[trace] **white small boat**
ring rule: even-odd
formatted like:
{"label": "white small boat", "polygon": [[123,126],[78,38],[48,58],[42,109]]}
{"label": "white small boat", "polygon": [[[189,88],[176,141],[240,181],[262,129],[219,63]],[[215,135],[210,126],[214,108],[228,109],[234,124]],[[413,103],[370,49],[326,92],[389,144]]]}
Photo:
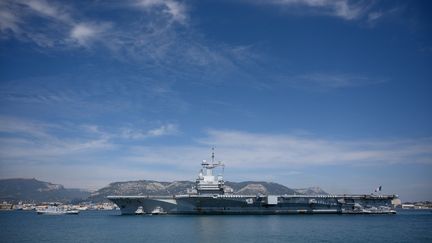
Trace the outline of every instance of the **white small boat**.
{"label": "white small boat", "polygon": [[86,206],[80,206],[76,208],[77,210],[82,211],[88,210],[88,207]]}
{"label": "white small boat", "polygon": [[78,214],[80,212],[77,210],[69,210],[65,209],[55,206],[49,206],[45,209],[38,209],[37,212],[38,214],[53,215],[74,214]]}
{"label": "white small boat", "polygon": [[65,214],[70,214],[74,215],[79,214],[80,211],[78,210],[67,210],[66,209]]}
{"label": "white small boat", "polygon": [[140,215],[145,214],[145,213],[142,206],[138,207],[138,208],[135,212],[136,215]]}
{"label": "white small boat", "polygon": [[164,211],[163,208],[162,208],[159,206],[158,206],[150,213],[153,215],[164,215],[168,213]]}

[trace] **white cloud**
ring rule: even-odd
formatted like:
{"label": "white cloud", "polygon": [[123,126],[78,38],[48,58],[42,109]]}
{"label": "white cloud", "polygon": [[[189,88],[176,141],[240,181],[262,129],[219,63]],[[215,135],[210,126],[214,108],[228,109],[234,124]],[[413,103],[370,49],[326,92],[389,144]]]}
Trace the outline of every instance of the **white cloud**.
{"label": "white cloud", "polygon": [[384,20],[384,19],[388,19],[393,16],[394,17],[402,11],[403,11],[404,7],[401,6],[397,6],[389,9],[381,9],[370,12],[367,16],[367,20],[369,24],[373,25],[377,22]]}
{"label": "white cloud", "polygon": [[34,11],[42,15],[66,22],[72,22],[72,21],[69,15],[66,11],[62,10],[60,6],[52,3],[52,2],[48,3],[47,1],[43,0],[27,0],[23,1],[18,1],[22,4],[26,5]]}
{"label": "white cloud", "polygon": [[295,87],[311,89],[319,90],[344,88],[347,87],[354,87],[372,85],[389,81],[383,78],[367,77],[369,76],[346,73],[328,73],[317,72],[313,73],[299,75],[289,76],[282,78],[282,82]]}
{"label": "white cloud", "polygon": [[310,166],[345,165],[362,166],[366,165],[371,166],[386,164],[432,164],[432,138],[387,140],[340,140],[306,136],[295,136],[287,134],[261,134],[238,131],[230,131],[210,130],[207,137],[198,140],[198,144],[192,145],[170,146],[133,146],[125,160],[132,163],[180,166],[191,169],[196,168],[197,163],[207,155],[211,146],[215,145],[218,159],[224,160],[229,168],[242,169],[246,164],[248,168],[267,170],[271,169],[288,170],[294,168],[306,168]]}
{"label": "white cloud", "polygon": [[31,137],[36,138],[50,138],[50,136],[46,131],[51,125],[40,123],[34,122],[30,123],[17,118],[1,116],[0,119],[0,132],[4,133],[19,134],[21,135],[24,134]]}
{"label": "white cloud", "polygon": [[[201,83],[203,79],[210,80],[225,80],[234,73],[244,76],[248,75],[240,65],[251,64],[256,58],[250,58],[250,47],[246,48],[214,43],[210,43],[187,24],[188,17],[187,8],[184,2],[169,0],[148,0],[123,2],[118,4],[97,2],[98,11],[110,10],[111,6],[116,6],[118,11],[125,15],[133,15],[138,17],[131,19],[116,18],[111,22],[104,22],[97,18],[85,16],[72,6],[55,1],[49,2],[42,0],[23,1],[18,3],[11,0],[7,0],[4,4],[0,5],[0,19],[6,20],[0,27],[4,38],[15,38],[24,42],[32,42],[44,48],[56,48],[69,50],[76,47],[99,48],[104,48],[109,52],[109,56],[123,61],[143,64],[158,72],[163,72],[165,78],[196,80]],[[34,19],[40,20],[40,24],[36,25],[32,23]],[[254,75],[249,75],[247,79],[252,79]],[[199,78],[190,78],[195,74]]]}
{"label": "white cloud", "polygon": [[[167,124],[154,129],[140,130],[136,129],[122,130],[108,130],[95,125],[49,124],[1,116],[0,123],[0,177],[26,177],[49,178],[55,182],[84,187],[88,184],[100,186],[116,180],[121,180],[149,178],[162,180],[185,179],[192,180],[201,160],[210,157],[210,147],[216,146],[216,159],[224,161],[227,166],[227,170],[237,174],[230,176],[230,180],[249,180],[258,179],[275,180],[279,176],[297,176],[304,175],[302,171],[310,167],[319,168],[323,166],[368,166],[372,168],[383,165],[404,164],[408,166],[418,164],[432,165],[432,138],[405,139],[357,140],[332,139],[310,135],[277,134],[222,130],[209,130],[204,137],[198,138],[193,142],[188,144],[158,145],[134,139],[148,139],[155,136],[165,136],[177,133],[177,125]],[[87,182],[78,185],[73,180]],[[80,171],[71,176],[70,171]],[[99,170],[90,174],[85,171]]]}
{"label": "white cloud", "polygon": [[144,130],[136,129],[128,127],[124,128],[121,129],[121,136],[122,138],[133,139],[143,139],[152,137],[156,137],[172,135],[178,134],[178,126],[174,124],[168,124],[160,126],[160,127],[148,130]]}
{"label": "white cloud", "polygon": [[[21,22],[19,18],[11,12],[0,9],[0,31],[3,32],[9,31],[16,32],[16,33],[20,32],[20,27],[19,29],[20,22]],[[1,4],[0,6],[1,8]]]}
{"label": "white cloud", "polygon": [[[26,1],[22,0],[6,0],[0,4],[0,31],[5,34],[5,38],[10,37],[16,38],[23,41],[31,41],[42,47],[68,47],[75,44],[87,46],[89,42],[101,38],[105,31],[110,28],[110,24],[105,22],[95,23],[94,22],[82,21],[73,15],[79,16],[72,7],[53,1],[37,0],[30,0]],[[42,20],[38,25],[32,24],[35,19]]]}
{"label": "white cloud", "polygon": [[155,129],[150,130],[148,133],[149,135],[154,136],[161,136],[174,134],[178,132],[177,126],[173,124],[167,124]]}
{"label": "white cloud", "polygon": [[[365,165],[403,163],[432,163],[432,138],[364,141],[360,140],[342,140],[314,137],[310,135],[304,136],[299,136],[287,134],[263,134],[238,131],[209,130],[206,137],[199,138],[195,144],[164,146],[138,146],[131,143],[124,153],[117,156],[125,156],[124,161],[166,165],[171,165],[175,164],[187,166],[201,160],[211,146],[215,146],[230,167],[241,167],[246,163],[253,168],[288,168],[292,166],[327,165],[343,164],[358,165]],[[126,139],[131,140],[174,135],[179,134],[177,125],[169,123],[153,129],[141,130],[130,127],[117,130],[102,129],[95,125],[77,125],[41,123],[8,117],[1,117],[0,122],[1,142],[1,159],[11,158],[32,159],[45,156],[61,156],[67,154],[80,152],[97,152],[101,150],[111,150],[124,143]]]}
{"label": "white cloud", "polygon": [[90,39],[95,36],[96,32],[93,28],[88,25],[83,24],[79,24],[75,26],[74,26],[72,30],[71,31],[71,37],[75,39],[79,42],[85,43],[88,39]]}
{"label": "white cloud", "polygon": [[[90,131],[87,127],[77,127],[64,124],[54,124],[37,122],[2,116],[0,119],[0,131],[3,135],[0,138],[0,160],[17,159],[29,160],[68,155],[76,153],[91,152],[113,147],[109,141],[109,137],[105,134],[96,132],[83,134],[83,130]],[[73,129],[73,133],[69,132]]]}
{"label": "white cloud", "polygon": [[158,137],[175,135],[179,133],[178,126],[175,124],[168,123],[152,129],[142,130],[131,127],[117,129],[101,128],[100,126],[89,124],[76,125],[72,124],[62,124],[46,123],[10,117],[0,116],[0,147],[0,161],[12,159],[31,160],[43,160],[49,158],[58,158],[60,161],[63,156],[74,154],[77,156],[90,153],[97,154],[101,151],[105,151],[114,150],[119,147],[121,143],[126,143],[135,140],[140,140]]}
{"label": "white cloud", "polygon": [[162,13],[167,14],[172,20],[180,23],[184,23],[187,19],[186,8],[184,4],[173,0],[138,0],[137,2],[136,0],[136,5],[146,10],[153,11],[158,8],[162,9]]}
{"label": "white cloud", "polygon": [[173,18],[175,20],[179,22],[184,22],[187,18],[187,16],[185,12],[185,6],[177,2],[173,1],[166,1],[167,10],[166,10]]}
{"label": "white cloud", "polygon": [[209,131],[209,137],[201,142],[209,145],[214,144],[222,150],[226,148],[229,152],[227,157],[234,160],[235,164],[247,163],[262,166],[300,165],[304,166],[311,165],[351,164],[358,165],[362,164],[401,163],[432,163],[431,157],[432,153],[432,138],[413,140],[402,139],[398,140],[366,141],[335,140],[313,137],[302,137],[287,135],[257,134],[234,131]]}
{"label": "white cloud", "polygon": [[70,37],[79,44],[83,46],[87,46],[90,42],[100,38],[102,38],[104,32],[108,30],[111,26],[107,23],[98,24],[84,23],[81,23],[74,25],[70,33]]}
{"label": "white cloud", "polygon": [[368,20],[369,22],[374,21],[382,17],[383,15],[383,13],[381,12],[372,12],[368,14]]}
{"label": "white cloud", "polygon": [[250,2],[262,4],[268,4],[275,5],[288,8],[295,7],[304,7],[309,8],[311,14],[323,15],[327,15],[341,18],[347,20],[352,20],[356,19],[360,17],[366,12],[373,2],[369,1],[361,1],[339,0],[267,0],[250,0]]}

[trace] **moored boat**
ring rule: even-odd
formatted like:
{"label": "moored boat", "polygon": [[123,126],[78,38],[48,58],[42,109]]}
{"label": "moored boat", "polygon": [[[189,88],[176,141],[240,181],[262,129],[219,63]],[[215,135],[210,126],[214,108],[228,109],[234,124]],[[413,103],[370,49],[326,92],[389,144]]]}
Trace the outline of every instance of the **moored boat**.
{"label": "moored boat", "polygon": [[142,206],[138,207],[138,208],[135,212],[136,215],[141,215],[145,214],[145,213]]}
{"label": "moored boat", "polygon": [[79,211],[77,210],[70,210],[59,207],[54,205],[51,205],[44,209],[38,209],[36,210],[37,214],[52,215],[75,215],[79,214]]}
{"label": "moored boat", "polygon": [[164,215],[168,213],[164,211],[162,207],[158,206],[150,213],[153,215]]}

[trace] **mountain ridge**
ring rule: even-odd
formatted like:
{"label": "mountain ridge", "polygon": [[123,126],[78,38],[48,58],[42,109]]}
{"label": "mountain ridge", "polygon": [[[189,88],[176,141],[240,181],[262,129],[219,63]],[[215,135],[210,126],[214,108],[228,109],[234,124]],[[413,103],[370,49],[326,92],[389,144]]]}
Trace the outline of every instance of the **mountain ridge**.
{"label": "mountain ridge", "polygon": [[[174,181],[170,182],[150,180],[142,180],[113,182],[102,188],[93,192],[80,189],[66,188],[62,185],[48,182],[40,181],[36,179],[12,178],[14,179],[0,179],[0,200],[12,201],[41,202],[51,202],[55,201],[60,202],[87,201],[99,202],[108,200],[105,198],[109,195],[123,195],[127,196],[134,195],[167,195],[186,194],[188,189],[196,184],[191,181]],[[225,185],[233,189],[234,194],[264,195],[273,194],[279,195],[288,194],[300,194],[298,195],[310,194],[314,195],[327,193],[318,187],[314,187],[298,189],[293,189],[277,183],[261,181],[252,181],[234,182],[226,181]]]}
{"label": "mountain ridge", "polygon": [[65,188],[63,185],[51,183],[51,182],[40,181],[34,178],[30,179],[20,178],[13,178],[9,179],[0,179],[0,200],[14,201],[37,202],[68,202],[76,200],[82,200],[88,198],[90,192],[81,189],[71,188]]}
{"label": "mountain ridge", "polygon": [[[136,180],[132,181],[114,182],[94,192],[90,195],[89,200],[94,201],[101,201],[106,200],[106,197],[110,195],[120,195],[125,196],[138,195],[143,196],[148,195],[153,196],[158,195],[165,196],[179,194],[186,194],[188,189],[195,185],[195,183],[191,181],[183,181],[163,182],[151,180]],[[290,194],[296,194],[303,195],[307,193],[314,195],[323,194],[329,194],[318,187],[314,187],[299,189],[293,189],[277,183],[261,181],[254,181],[234,182],[226,181],[225,185],[233,189],[234,194],[243,194],[256,195],[260,194],[264,195],[273,194],[279,195]]]}

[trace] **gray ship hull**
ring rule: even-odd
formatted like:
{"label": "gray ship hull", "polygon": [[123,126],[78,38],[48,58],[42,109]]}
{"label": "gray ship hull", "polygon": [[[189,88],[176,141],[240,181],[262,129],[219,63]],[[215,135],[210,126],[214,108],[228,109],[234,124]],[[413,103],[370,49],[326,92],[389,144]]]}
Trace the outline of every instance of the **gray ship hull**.
{"label": "gray ship hull", "polygon": [[148,214],[264,214],[377,214],[395,213],[392,201],[398,197],[394,195],[294,195],[234,195],[232,188],[226,187],[222,175],[215,176],[212,171],[217,167],[225,167],[221,161],[215,163],[214,148],[213,148],[211,163],[204,160],[201,164],[202,168],[200,171],[194,187],[189,190],[187,195],[162,196],[109,196],[108,199],[117,204],[123,214],[135,214],[138,209],[143,210]]}
{"label": "gray ship hull", "polygon": [[245,195],[178,195],[174,196],[109,196],[108,199],[115,203],[120,209],[122,214],[134,214],[138,207],[142,207],[145,213],[149,214],[158,207],[168,214],[216,214],[220,215],[247,214],[253,214],[257,215],[264,214],[391,214],[395,213],[394,207],[392,201],[398,197],[395,195],[271,195],[267,196]]}

